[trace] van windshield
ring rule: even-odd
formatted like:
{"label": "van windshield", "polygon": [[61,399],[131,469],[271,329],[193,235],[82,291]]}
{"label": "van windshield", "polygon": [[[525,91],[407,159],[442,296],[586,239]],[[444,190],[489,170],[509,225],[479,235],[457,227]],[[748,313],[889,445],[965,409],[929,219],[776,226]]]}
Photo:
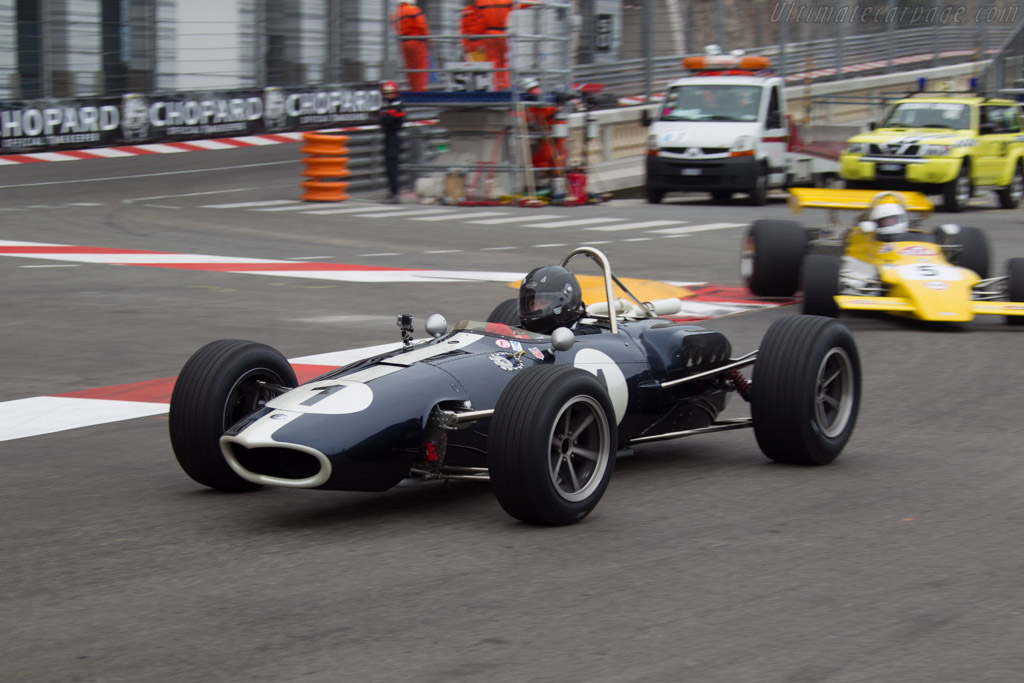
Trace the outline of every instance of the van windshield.
{"label": "van windshield", "polygon": [[660,119],[664,121],[757,121],[760,108],[760,102],[763,89],[759,86],[719,84],[688,84],[671,88],[666,96]]}

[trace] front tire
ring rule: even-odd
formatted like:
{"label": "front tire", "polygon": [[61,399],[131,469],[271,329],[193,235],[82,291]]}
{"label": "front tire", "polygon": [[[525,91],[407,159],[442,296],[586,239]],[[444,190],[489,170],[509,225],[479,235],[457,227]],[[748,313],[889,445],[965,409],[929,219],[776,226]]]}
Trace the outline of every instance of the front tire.
{"label": "front tire", "polygon": [[758,167],[753,186],[748,193],[748,204],[754,206],[762,206],[766,204],[768,199],[768,172],[766,168],[762,165]]}
{"label": "front tire", "polygon": [[822,254],[810,254],[803,259],[803,279],[804,299],[802,309],[804,314],[822,316],[833,318],[837,317],[839,313],[839,308],[835,298],[839,294],[841,259],[835,256]]}
{"label": "front tire", "polygon": [[[1024,301],[1024,258],[1013,258],[1008,260],[1007,265],[1007,297],[1008,301],[1020,303]],[[1024,326],[1024,316],[1005,316],[1008,325],[1017,326]]]}
{"label": "front tire", "polygon": [[990,263],[990,253],[988,241],[985,233],[978,228],[970,227],[962,227],[959,234],[952,238],[962,248],[949,259],[952,264],[972,270],[983,279],[989,277]]}
{"label": "front tire", "polygon": [[965,159],[957,176],[943,186],[943,209],[948,212],[957,213],[962,211],[967,207],[973,192],[973,185],[970,175],[969,163]]}
{"label": "front tire", "polygon": [[605,492],[613,472],[617,447],[617,431],[612,404],[604,387],[596,377],[587,371],[565,365],[542,365],[519,371],[499,397],[490,425],[487,456],[491,481],[498,502],[509,515],[524,522],[555,526],[578,522],[591,512]]}
{"label": "front tire", "polygon": [[754,369],[751,396],[751,412],[756,439],[764,455],[777,462],[804,465],[825,465],[836,459],[851,436],[859,410],[861,390],[861,368],[857,349],[850,331],[836,320],[817,316],[792,316],[775,321],[765,334]]}
{"label": "front tire", "polygon": [[242,478],[231,469],[221,453],[219,439],[230,426],[246,416],[260,409],[274,395],[260,383],[296,387],[298,383],[293,369],[284,356],[270,346],[254,342],[238,340],[219,340],[207,344],[194,353],[178,375],[170,400],[169,429],[172,448],[180,466],[196,482],[214,489],[231,492],[253,491],[262,487]]}
{"label": "front tire", "polygon": [[645,188],[646,203],[656,204],[660,204],[664,197],[666,191],[656,188],[649,187]]}
{"label": "front tire", "polygon": [[790,297],[798,290],[801,262],[807,249],[808,237],[806,230],[797,222],[785,220],[759,219],[755,221],[748,230],[743,243],[740,265],[741,276],[752,293],[759,296],[776,297]]}

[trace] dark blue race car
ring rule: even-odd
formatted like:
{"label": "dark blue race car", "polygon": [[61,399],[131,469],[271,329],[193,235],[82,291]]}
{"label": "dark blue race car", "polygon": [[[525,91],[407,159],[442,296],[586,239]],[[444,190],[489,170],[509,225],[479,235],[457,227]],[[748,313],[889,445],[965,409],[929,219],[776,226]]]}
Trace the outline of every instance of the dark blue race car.
{"label": "dark blue race car", "polygon": [[[500,504],[513,517],[532,524],[565,525],[581,520],[596,506],[608,485],[618,456],[644,443],[709,432],[751,427],[762,452],[772,460],[799,465],[824,465],[834,460],[849,440],[859,409],[861,372],[857,349],[849,330],[833,318],[799,315],[782,318],[769,327],[759,350],[734,358],[730,343],[721,333],[656,316],[660,305],[637,300],[613,273],[603,252],[583,246],[568,254],[557,268],[565,268],[574,256],[590,257],[602,268],[607,300],[587,307],[573,324],[542,333],[519,326],[530,315],[522,299],[502,302],[485,322],[460,321],[449,331],[442,316],[432,315],[425,326],[432,339],[414,342],[409,316],[398,316],[404,343],[399,349],[344,366],[299,386],[285,356],[261,343],[233,340],[214,341],[197,351],[182,368],[172,395],[169,420],[171,443],[180,466],[196,482],[223,491],[249,491],[264,485],[354,491],[383,491],[408,478],[489,480]],[[719,418],[734,393],[750,405],[750,417]],[[616,284],[635,301],[613,298]],[[753,365],[752,382],[740,372]]]}

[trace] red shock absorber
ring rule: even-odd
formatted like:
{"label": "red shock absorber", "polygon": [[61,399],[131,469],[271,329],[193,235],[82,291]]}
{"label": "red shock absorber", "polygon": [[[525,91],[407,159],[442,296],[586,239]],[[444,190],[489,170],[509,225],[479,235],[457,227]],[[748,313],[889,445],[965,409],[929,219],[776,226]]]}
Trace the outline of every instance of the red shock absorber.
{"label": "red shock absorber", "polygon": [[740,396],[746,401],[750,401],[749,395],[751,388],[750,383],[739,370],[734,368],[726,372],[726,377]]}

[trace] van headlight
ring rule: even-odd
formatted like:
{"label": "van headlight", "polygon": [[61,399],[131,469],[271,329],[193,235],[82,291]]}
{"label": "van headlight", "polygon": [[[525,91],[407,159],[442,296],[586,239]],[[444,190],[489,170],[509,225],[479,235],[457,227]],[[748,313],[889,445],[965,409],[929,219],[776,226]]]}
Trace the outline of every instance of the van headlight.
{"label": "van headlight", "polygon": [[754,152],[754,141],[752,137],[748,135],[744,135],[737,137],[730,148],[730,157],[745,156],[753,156]]}
{"label": "van headlight", "polygon": [[851,154],[860,155],[864,155],[869,153],[869,143],[849,143],[845,151],[846,153]]}

